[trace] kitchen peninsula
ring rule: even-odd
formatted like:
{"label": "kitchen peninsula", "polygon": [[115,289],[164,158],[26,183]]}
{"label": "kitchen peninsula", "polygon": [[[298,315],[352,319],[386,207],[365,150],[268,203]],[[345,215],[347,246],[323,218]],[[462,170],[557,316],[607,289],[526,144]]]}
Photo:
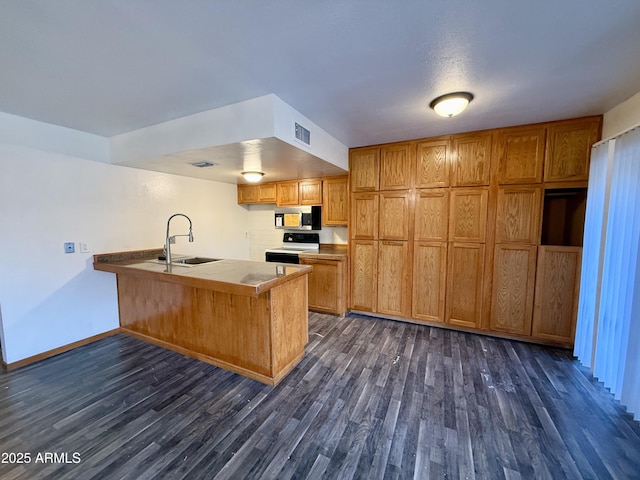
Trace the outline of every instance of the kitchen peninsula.
{"label": "kitchen peninsula", "polygon": [[307,277],[312,268],[308,266],[225,259],[194,265],[173,264],[168,272],[164,261],[156,260],[163,250],[159,249],[94,255],[94,270],[116,273],[121,332],[212,364],[270,385],[275,385],[301,361],[308,338],[308,306]]}

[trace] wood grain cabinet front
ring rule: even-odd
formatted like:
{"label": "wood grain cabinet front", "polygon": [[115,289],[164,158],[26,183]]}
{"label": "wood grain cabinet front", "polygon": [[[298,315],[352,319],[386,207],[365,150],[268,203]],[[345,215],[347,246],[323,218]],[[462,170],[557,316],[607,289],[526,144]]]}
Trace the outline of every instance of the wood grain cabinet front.
{"label": "wood grain cabinet front", "polygon": [[299,188],[298,181],[288,181],[286,182],[278,182],[276,192],[277,196],[277,200],[276,204],[279,206],[295,206],[299,205]]}
{"label": "wood grain cabinet front", "polygon": [[472,328],[479,328],[481,319],[485,248],[485,244],[450,243],[448,254],[446,317],[447,323]]}
{"label": "wood grain cabinet front", "polygon": [[536,259],[537,247],[530,245],[496,245],[494,254],[493,273],[493,291],[491,307],[490,329],[495,331],[527,336],[531,335],[536,267]]}
{"label": "wood grain cabinet front", "polygon": [[450,137],[418,142],[416,146],[416,161],[415,188],[425,188],[448,187],[450,183],[450,169],[452,149]]}
{"label": "wood grain cabinet front", "polygon": [[302,180],[298,182],[299,196],[299,205],[322,205],[323,200],[322,187],[322,179],[312,179],[310,180]]}
{"label": "wood grain cabinet front", "polygon": [[411,317],[411,267],[408,241],[380,241],[378,255],[378,280],[377,311],[384,314]]}
{"label": "wood grain cabinet front", "polygon": [[542,125],[508,128],[497,130],[495,138],[495,156],[497,163],[497,178],[499,184],[515,184],[538,183],[542,182],[543,166],[545,153],[546,125]]}
{"label": "wood grain cabinet front", "polygon": [[351,269],[351,288],[352,292],[351,299],[352,308],[356,310],[371,312],[375,312],[377,304],[378,246],[378,241],[362,240],[352,240],[350,245]]}
{"label": "wood grain cabinet front", "polygon": [[454,135],[452,140],[453,148],[453,157],[452,186],[474,186],[489,185],[490,175],[491,132],[478,132],[471,134],[466,134]]}
{"label": "wood grain cabinet front", "polygon": [[445,306],[447,259],[447,242],[415,242],[413,250],[413,271],[412,314],[413,318],[421,320],[443,323],[445,319]]}
{"label": "wood grain cabinet front", "polygon": [[583,119],[552,123],[548,128],[547,142],[546,146],[547,152],[544,170],[544,182],[550,182],[588,180],[589,162],[592,145],[600,139],[602,118],[598,116]]}
{"label": "wood grain cabinet front", "polygon": [[448,237],[449,215],[449,193],[448,189],[422,189],[416,191],[415,198],[414,235],[414,240],[421,241],[447,241]]}
{"label": "wood grain cabinet front", "polygon": [[299,259],[301,264],[310,265],[314,268],[309,275],[308,286],[308,304],[310,310],[341,315],[346,313],[347,305],[348,285],[347,272],[347,259],[345,256],[344,260],[332,260],[304,258]]}
{"label": "wood grain cabinet front", "polygon": [[366,239],[371,240],[378,239],[379,207],[379,199],[377,193],[358,193],[351,196],[351,213],[350,230],[351,238],[358,239]]}
{"label": "wood grain cabinet front", "polygon": [[410,144],[392,145],[380,149],[380,171],[379,190],[398,190],[407,189],[412,186],[413,158]]}
{"label": "wood grain cabinet front", "polygon": [[540,235],[540,219],[542,211],[542,187],[501,187],[498,191],[498,198],[496,222],[496,243],[517,243],[534,244],[539,243]]}
{"label": "wood grain cabinet front", "polygon": [[466,188],[464,189],[452,189],[451,194],[451,200],[449,234],[450,240],[458,242],[485,242],[486,232],[488,193],[488,188]]}
{"label": "wood grain cabinet front", "polygon": [[369,192],[379,190],[380,154],[380,148],[367,148],[363,149],[355,149],[350,151],[349,166],[351,190],[353,192]]}
{"label": "wood grain cabinet front", "polygon": [[409,240],[410,208],[411,193],[408,191],[396,191],[394,192],[381,192],[379,195],[379,238],[386,240]]}
{"label": "wood grain cabinet front", "polygon": [[324,180],[322,190],[323,195],[322,224],[326,226],[335,226],[348,225],[349,207],[348,176],[343,177],[329,178]]}
{"label": "wood grain cabinet front", "polygon": [[536,280],[532,337],[567,346],[573,345],[576,325],[581,265],[582,247],[560,246],[540,246],[538,250],[538,259]]}

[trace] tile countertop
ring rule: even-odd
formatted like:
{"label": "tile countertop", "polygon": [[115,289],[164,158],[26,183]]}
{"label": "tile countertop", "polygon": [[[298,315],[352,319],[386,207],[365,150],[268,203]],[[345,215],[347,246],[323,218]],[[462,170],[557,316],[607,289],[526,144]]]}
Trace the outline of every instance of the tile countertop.
{"label": "tile countertop", "polygon": [[[94,269],[118,274],[131,275],[172,283],[230,293],[257,297],[261,294],[296,277],[310,273],[313,268],[309,266],[227,259],[196,265],[172,265],[170,272],[166,271],[165,262],[157,260],[163,249],[125,252],[119,252],[94,255]],[[174,254],[172,258],[177,259],[184,256]]]}

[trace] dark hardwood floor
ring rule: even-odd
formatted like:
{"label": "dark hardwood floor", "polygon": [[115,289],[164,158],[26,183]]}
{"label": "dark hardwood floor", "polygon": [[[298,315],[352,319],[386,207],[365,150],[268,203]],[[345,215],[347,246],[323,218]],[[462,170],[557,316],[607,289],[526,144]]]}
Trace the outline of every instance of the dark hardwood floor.
{"label": "dark hardwood floor", "polygon": [[164,479],[347,478],[608,479],[640,478],[640,426],[566,351],[453,331],[365,317],[310,314],[310,340],[305,357],[298,367],[274,388],[120,334],[16,371],[0,373],[0,453],[4,462],[15,461],[18,454],[30,453],[30,463],[0,463],[0,479]]}

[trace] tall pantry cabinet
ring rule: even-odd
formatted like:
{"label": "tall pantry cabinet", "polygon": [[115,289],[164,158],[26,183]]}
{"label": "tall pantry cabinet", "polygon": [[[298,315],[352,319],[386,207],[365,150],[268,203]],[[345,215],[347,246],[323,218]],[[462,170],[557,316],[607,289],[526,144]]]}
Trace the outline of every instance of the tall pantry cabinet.
{"label": "tall pantry cabinet", "polygon": [[352,309],[420,322],[566,346],[572,345],[575,325],[588,165],[591,145],[600,137],[601,116],[483,131],[354,149],[350,150],[350,228]]}

